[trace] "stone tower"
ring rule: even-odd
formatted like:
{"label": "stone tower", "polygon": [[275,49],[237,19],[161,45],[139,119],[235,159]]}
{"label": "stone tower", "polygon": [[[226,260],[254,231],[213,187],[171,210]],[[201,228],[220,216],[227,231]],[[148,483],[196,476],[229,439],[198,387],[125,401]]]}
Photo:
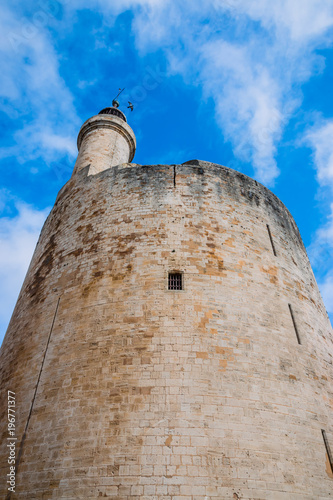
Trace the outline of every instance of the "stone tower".
{"label": "stone tower", "polygon": [[[202,500],[207,499],[308,500],[333,498],[332,452],[333,444],[333,334],[300,234],[288,210],[268,189],[242,174],[219,165],[196,160],[179,165],[134,165],[135,137],[119,108],[108,108],[82,125],[78,140],[79,153],[72,178],[64,185],[44,226],[1,349],[1,437],[1,498],[22,499],[145,499]],[[15,434],[8,440],[7,399],[8,390],[15,399]],[[11,448],[15,448],[17,469],[8,476]],[[8,492],[10,477],[15,483],[15,493]]]}

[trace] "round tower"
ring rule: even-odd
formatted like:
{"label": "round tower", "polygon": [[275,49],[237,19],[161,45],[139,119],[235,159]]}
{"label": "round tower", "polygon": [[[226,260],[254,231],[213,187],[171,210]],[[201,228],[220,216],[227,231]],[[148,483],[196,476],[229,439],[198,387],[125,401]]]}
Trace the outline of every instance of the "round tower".
{"label": "round tower", "polygon": [[[104,109],[96,116],[90,118],[83,124],[78,135],[77,144],[79,153],[74,168],[73,174],[86,167],[89,167],[88,175],[94,175],[111,167],[124,163],[130,163],[134,157],[136,146],[136,139],[133,131],[127,123],[126,115],[116,106],[112,106]],[[113,102],[119,105],[117,101]]]}
{"label": "round tower", "polygon": [[[1,494],[13,499],[95,499],[99,498],[196,500],[211,499],[327,499],[332,497],[333,399],[333,343],[332,330],[299,232],[288,210],[272,192],[245,175],[216,164],[195,160],[179,165],[131,165],[135,144],[134,133],[121,117],[107,114],[87,120],[79,134],[79,155],[73,175],[59,193],[53,209],[45,223],[1,349],[2,418]],[[8,451],[7,390],[15,393],[16,480],[15,493],[8,492]]]}

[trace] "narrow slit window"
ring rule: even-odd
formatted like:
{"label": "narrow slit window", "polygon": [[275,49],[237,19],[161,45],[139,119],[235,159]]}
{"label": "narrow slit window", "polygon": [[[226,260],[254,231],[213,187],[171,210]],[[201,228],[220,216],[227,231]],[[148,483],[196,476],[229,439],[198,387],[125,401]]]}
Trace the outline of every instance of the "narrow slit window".
{"label": "narrow slit window", "polygon": [[168,280],[168,289],[171,290],[183,290],[183,278],[182,273],[178,273],[174,272],[176,273],[169,273]]}
{"label": "narrow slit window", "polygon": [[326,434],[325,430],[321,429],[323,430],[321,430],[325,446],[329,461],[332,473],[333,473],[333,458],[331,450],[329,444]]}
{"label": "narrow slit window", "polygon": [[277,255],[274,243],[270,229],[269,225],[267,223],[266,225],[269,236],[273,252],[274,256],[278,256]]}
{"label": "narrow slit window", "polygon": [[301,345],[301,341],[300,337],[296,323],[293,311],[291,304],[288,304],[289,309],[290,313],[294,328],[297,339],[299,344]]}

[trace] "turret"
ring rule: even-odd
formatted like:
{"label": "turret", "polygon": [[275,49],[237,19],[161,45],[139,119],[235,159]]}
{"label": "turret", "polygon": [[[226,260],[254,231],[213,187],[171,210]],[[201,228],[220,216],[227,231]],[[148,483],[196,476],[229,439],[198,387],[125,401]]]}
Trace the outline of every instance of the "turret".
{"label": "turret", "polygon": [[112,107],[108,107],[101,110],[99,114],[88,119],[82,126],[78,135],[77,144],[79,153],[74,168],[73,175],[85,167],[89,166],[89,171],[88,175],[94,175],[107,169],[114,166],[125,163],[131,163],[134,157],[136,148],[136,140],[134,132],[128,124],[125,114],[118,108],[119,104],[115,99]]}

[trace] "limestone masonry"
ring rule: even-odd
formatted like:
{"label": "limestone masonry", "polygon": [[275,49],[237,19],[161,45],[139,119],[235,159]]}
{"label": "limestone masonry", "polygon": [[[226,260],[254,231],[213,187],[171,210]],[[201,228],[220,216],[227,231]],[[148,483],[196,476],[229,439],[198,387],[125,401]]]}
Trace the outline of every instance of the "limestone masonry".
{"label": "limestone masonry", "polygon": [[[73,176],[60,191],[54,206],[45,222],[1,350],[1,499],[32,499],[211,500],[313,500],[333,498],[332,452],[333,448],[333,333],[300,234],[290,213],[273,193],[247,176],[219,165],[196,160],[180,165],[140,165],[131,163],[135,150],[135,136],[118,109],[110,108],[85,122],[78,137],[79,153]],[[16,392],[16,493],[8,492],[8,444],[7,390]],[[168,290],[169,273],[181,275],[183,290]]]}

